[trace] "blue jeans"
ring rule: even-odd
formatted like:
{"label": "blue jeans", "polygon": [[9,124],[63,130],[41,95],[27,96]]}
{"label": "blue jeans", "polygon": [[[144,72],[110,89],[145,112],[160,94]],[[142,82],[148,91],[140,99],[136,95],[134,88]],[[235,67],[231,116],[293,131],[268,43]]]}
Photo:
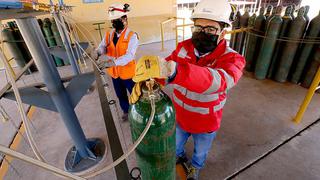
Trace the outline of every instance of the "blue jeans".
{"label": "blue jeans", "polygon": [[127,93],[127,89],[128,90],[130,94],[131,93],[134,86],[134,83],[132,79],[124,80],[123,80],[119,78],[116,79],[112,78],[113,83],[115,91],[120,103],[120,106],[124,113],[128,113],[129,105]]}
{"label": "blue jeans", "polygon": [[189,133],[180,128],[178,124],[176,126],[176,155],[180,157],[184,156],[185,155],[185,151],[184,147],[190,135],[192,135],[194,142],[194,150],[191,163],[195,168],[199,169],[203,168],[207,155],[211,147],[213,141],[216,136],[216,132],[208,133],[195,134]]}

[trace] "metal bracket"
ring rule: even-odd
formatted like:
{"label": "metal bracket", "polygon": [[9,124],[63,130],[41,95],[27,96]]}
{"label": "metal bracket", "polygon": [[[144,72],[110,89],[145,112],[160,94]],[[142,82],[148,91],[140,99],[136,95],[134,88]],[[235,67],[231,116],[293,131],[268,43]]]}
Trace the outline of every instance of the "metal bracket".
{"label": "metal bracket", "polygon": [[[38,107],[46,109],[51,111],[58,112],[53,102],[49,93],[48,92],[38,88],[34,87],[26,87],[24,88],[19,88],[19,90],[21,97],[23,103],[32,105]],[[12,100],[16,100],[15,96],[13,92],[9,92],[5,94],[4,93],[4,98],[6,98]]]}
{"label": "metal bracket", "polygon": [[[50,47],[49,50],[51,55],[52,53],[52,55],[60,58],[64,60],[65,60],[69,59],[65,48],[60,46],[55,46],[57,47]],[[81,47],[81,48],[86,49],[89,47],[89,43],[87,42],[81,42],[79,43]],[[72,48],[73,51],[76,59],[79,59],[80,58],[78,54],[79,53],[75,53],[76,51],[76,46],[78,45],[74,45]]]}
{"label": "metal bracket", "polygon": [[94,73],[88,73],[84,74],[81,74],[74,77],[72,79],[66,88],[67,91],[71,99],[72,104],[74,108],[75,108],[80,101],[83,96],[88,92],[88,90],[91,86],[95,80],[95,76]]}
{"label": "metal bracket", "polygon": [[[23,103],[46,109],[51,111],[58,112],[58,111],[53,102],[49,92],[46,91],[41,89],[35,85],[36,86],[19,88],[19,90],[22,100]],[[95,76],[92,71],[91,73],[87,73],[79,75],[72,77],[72,78],[69,84],[67,85],[66,90],[68,93],[70,97],[73,107],[74,108],[75,108],[82,98],[87,92],[90,87],[95,80]],[[15,96],[13,92],[9,91],[9,92],[5,93],[3,97],[11,100],[15,100]]]}

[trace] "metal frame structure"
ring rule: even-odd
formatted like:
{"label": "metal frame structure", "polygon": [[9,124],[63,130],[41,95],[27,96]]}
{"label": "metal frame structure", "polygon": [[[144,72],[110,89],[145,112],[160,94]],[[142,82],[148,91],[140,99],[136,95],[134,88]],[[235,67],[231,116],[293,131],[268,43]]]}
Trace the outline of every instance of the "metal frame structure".
{"label": "metal frame structure", "polygon": [[[101,144],[100,140],[91,141],[87,140],[75,113],[74,108],[76,104],[71,99],[71,94],[73,84],[78,84],[79,81],[75,82],[70,82],[69,86],[65,88],[61,81],[61,79],[45,41],[37,21],[33,16],[20,19],[16,19],[17,24],[26,43],[32,55],[40,73],[42,76],[46,85],[48,92],[38,89],[27,89],[29,93],[34,94],[39,98],[39,92],[42,92],[43,97],[47,97],[48,101],[52,100],[54,106],[48,106],[51,107],[55,107],[60,114],[69,133],[72,138],[75,145],[68,153],[65,165],[68,171],[75,172],[84,170],[90,167],[100,161],[103,155],[94,153],[96,145]],[[94,79],[93,73],[91,74],[91,78],[88,84],[91,85]],[[31,99],[38,101],[34,95]],[[99,148],[104,151],[104,145]],[[81,92],[80,97],[84,96]]]}
{"label": "metal frame structure", "polygon": [[[44,83],[39,86],[31,86],[19,88],[19,93],[23,102],[32,105],[54,111],[59,112],[66,127],[73,141],[74,145],[68,152],[65,162],[65,169],[70,172],[78,172],[89,169],[98,163],[102,158],[106,148],[102,140],[96,138],[92,139],[87,139],[82,129],[74,109],[91,86],[95,79],[93,72],[84,74],[81,74],[75,56],[70,56],[70,54],[76,54],[67,36],[68,33],[61,23],[57,22],[58,27],[60,26],[59,30],[64,40],[65,50],[64,54],[69,54],[68,58],[71,62],[73,70],[76,75],[70,78],[70,83],[65,87],[56,67],[54,61],[36,18],[32,17],[35,15],[42,14],[49,12],[35,11],[27,11],[19,15],[16,19],[16,11],[6,10],[1,10],[0,17],[1,18],[15,19],[17,24],[24,39],[33,58],[34,63],[36,64],[40,74],[43,77]],[[15,96],[13,92],[9,90],[11,85],[9,83],[1,90],[1,94],[0,98],[4,97],[15,100]],[[32,63],[31,61],[28,65],[18,77],[19,78]],[[85,49],[88,47],[85,43],[82,48]],[[45,85],[47,91],[41,89]],[[52,14],[57,17],[57,12]]]}
{"label": "metal frame structure", "polygon": [[177,24],[175,27],[176,45],[178,44],[178,28],[180,27],[184,28],[182,29],[183,35],[183,39],[184,41],[185,33],[185,18],[182,18],[174,17],[172,18],[171,18],[167,20],[163,21],[160,23],[161,37],[161,51],[164,51],[165,50],[164,45],[164,26],[169,23],[176,20],[176,21],[179,20],[183,20],[183,24],[179,26]]}

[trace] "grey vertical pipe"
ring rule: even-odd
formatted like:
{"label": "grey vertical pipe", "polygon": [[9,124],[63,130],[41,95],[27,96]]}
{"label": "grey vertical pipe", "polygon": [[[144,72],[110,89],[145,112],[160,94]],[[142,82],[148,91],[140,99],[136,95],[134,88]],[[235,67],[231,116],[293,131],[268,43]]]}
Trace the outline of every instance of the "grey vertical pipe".
{"label": "grey vertical pipe", "polygon": [[36,64],[42,76],[50,94],[52,99],[62,118],[75,145],[77,150],[81,157],[85,158],[89,157],[87,141],[83,131],[73,108],[71,101],[67,92],[61,81],[60,76],[55,66],[54,61],[50,53],[45,41],[38,23],[36,19],[32,17],[27,17],[29,18],[16,19],[17,24],[25,41],[28,46]]}
{"label": "grey vertical pipe", "polygon": [[[70,38],[69,40],[68,36],[65,31],[60,22],[65,23],[64,22],[61,15],[54,12],[53,14],[55,21],[56,19],[56,24],[59,32],[61,36],[64,46],[66,50],[67,55],[69,59],[71,66],[73,70],[74,74],[80,74],[80,69],[76,59],[73,52],[71,45]],[[57,22],[58,20],[59,22]]]}

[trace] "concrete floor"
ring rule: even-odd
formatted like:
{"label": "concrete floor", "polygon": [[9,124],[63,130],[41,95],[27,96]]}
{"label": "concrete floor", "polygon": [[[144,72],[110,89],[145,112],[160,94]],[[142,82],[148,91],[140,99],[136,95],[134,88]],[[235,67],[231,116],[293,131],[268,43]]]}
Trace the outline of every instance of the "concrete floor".
{"label": "concrete floor", "polygon": [[[320,117],[320,96],[316,94],[301,124],[295,125],[291,121],[304,97],[306,89],[289,83],[281,84],[269,80],[261,81],[255,80],[250,73],[246,73],[237,86],[230,91],[229,98],[224,110],[222,125],[214,142],[205,167],[201,172],[200,179],[224,179],[230,177],[237,179],[320,179],[320,156],[318,156],[320,128],[320,124],[316,123],[302,133],[249,167],[242,171],[246,167],[277,146],[314,122]],[[58,114],[41,109],[37,109],[32,119],[35,128],[34,134],[41,151],[50,164],[63,168],[65,156],[72,144],[71,140]],[[107,136],[104,124],[97,92],[96,89],[94,92],[85,96],[77,107],[76,112],[87,137],[101,137],[108,145]],[[11,180],[22,179],[26,180],[41,179],[56,180],[61,179],[47,172],[17,160],[13,160],[11,169],[7,173],[5,180]],[[119,117],[121,113],[118,107],[111,107],[123,149],[126,151],[131,142],[129,123],[120,121]],[[144,54],[157,54],[164,57],[174,49],[174,42],[170,41],[165,44],[167,50],[159,53],[160,43],[140,46],[137,53],[137,59]],[[114,170],[91,179],[102,180],[115,180]],[[32,156],[30,148],[23,140],[18,150],[28,155]],[[97,169],[105,166],[111,162],[111,154],[107,151],[107,156]],[[1,136],[0,141],[2,145],[10,136],[3,136],[4,124],[0,123]],[[134,154],[127,161],[130,169],[136,165]],[[186,146],[188,156],[192,155],[192,140]],[[62,72],[69,73],[68,67],[63,67]],[[9,113],[15,115],[17,120],[19,116],[15,111]],[[1,103],[13,103],[2,100]],[[169,86],[166,91],[170,93]],[[110,95],[114,97],[114,91]]]}

